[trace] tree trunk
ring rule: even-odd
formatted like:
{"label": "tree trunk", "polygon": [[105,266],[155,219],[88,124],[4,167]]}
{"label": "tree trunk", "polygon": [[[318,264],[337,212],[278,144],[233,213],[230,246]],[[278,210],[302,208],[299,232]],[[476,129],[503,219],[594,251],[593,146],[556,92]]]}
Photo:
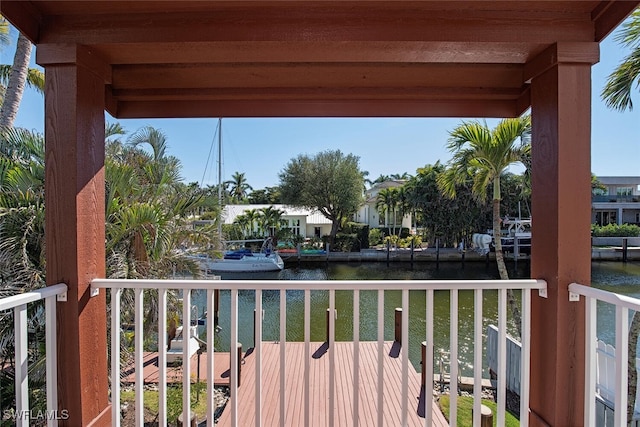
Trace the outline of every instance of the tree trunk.
{"label": "tree trunk", "polygon": [[[636,393],[637,391],[637,367],[636,365],[638,337],[640,333],[640,312],[634,312],[634,313],[628,334],[628,389],[627,416],[628,422],[632,421],[634,413]],[[617,348],[616,351],[620,351]]]}
{"label": "tree trunk", "polygon": [[16,51],[5,95],[4,101],[0,109],[0,128],[4,127],[8,128],[12,127],[15,121],[25,87],[27,78],[32,46],[30,41],[23,35],[19,34]]}
{"label": "tree trunk", "polygon": [[[496,260],[501,281],[502,280],[508,280],[509,278],[507,269],[505,263],[502,249],[501,240],[500,213],[500,198],[493,198],[493,233],[495,248]],[[507,292],[508,303],[519,335],[521,336],[521,316],[519,307],[512,290],[510,288]]]}

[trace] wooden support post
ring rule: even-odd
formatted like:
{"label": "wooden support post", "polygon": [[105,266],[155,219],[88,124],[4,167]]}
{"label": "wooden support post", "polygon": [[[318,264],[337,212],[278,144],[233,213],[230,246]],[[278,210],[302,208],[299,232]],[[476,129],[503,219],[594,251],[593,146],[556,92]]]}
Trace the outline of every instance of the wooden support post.
{"label": "wooden support post", "polygon": [[57,303],[57,327],[58,395],[58,409],[68,413],[68,418],[58,423],[64,426],[108,426],[112,425],[107,365],[107,346],[106,291],[94,292],[91,288],[92,278],[105,278],[105,167],[104,128],[105,82],[110,79],[109,70],[95,53],[82,46],[68,44],[62,46],[47,45],[38,47],[38,64],[45,66],[45,141],[46,267],[46,280],[48,285],[64,282],[68,285],[67,301]]}
{"label": "wooden support post", "polygon": [[[424,341],[421,344],[421,367],[422,365],[421,374],[421,385],[422,387],[426,386],[426,383],[427,373],[425,368],[426,364],[426,351],[427,343],[428,342]],[[433,372],[429,373],[428,377],[432,379],[433,377]]]}
{"label": "wooden support post", "polygon": [[[330,331],[330,310],[328,307],[326,310],[326,342],[329,343]],[[336,321],[337,319],[337,309],[334,309],[334,314]]]}
{"label": "wooden support post", "polygon": [[[532,296],[531,359],[530,423],[531,427],[546,426],[582,426],[584,422],[585,352],[585,301],[573,302],[569,299],[568,285],[573,282],[589,285],[591,278],[591,255],[590,236],[591,212],[591,62],[577,63],[572,59],[566,63],[553,63],[559,59],[553,52],[541,54],[540,61],[533,61],[544,65],[544,71],[533,77],[531,87],[532,119],[532,216],[535,220],[531,251],[531,277],[545,279],[547,283],[547,297]],[[586,61],[592,57],[585,54]]]}
{"label": "wooden support post", "polygon": [[238,387],[240,387],[241,383],[241,376],[242,356],[242,343],[237,343],[237,364],[238,368],[237,377]]}
{"label": "wooden support post", "polygon": [[622,239],[623,243],[622,247],[623,251],[623,256],[622,260],[625,264],[628,260],[628,241],[627,237]]}
{"label": "wooden support post", "polygon": [[[488,406],[484,405],[481,405],[481,420],[480,427],[492,427],[493,425],[493,414],[491,410]],[[472,419],[473,417],[473,408],[472,410]]]}
{"label": "wooden support post", "polygon": [[215,288],[214,293],[214,326],[217,326],[219,323],[219,308],[220,294],[220,290]]}
{"label": "wooden support post", "polygon": [[395,308],[394,327],[394,340],[399,343],[402,344],[402,313],[403,309],[401,308]]}

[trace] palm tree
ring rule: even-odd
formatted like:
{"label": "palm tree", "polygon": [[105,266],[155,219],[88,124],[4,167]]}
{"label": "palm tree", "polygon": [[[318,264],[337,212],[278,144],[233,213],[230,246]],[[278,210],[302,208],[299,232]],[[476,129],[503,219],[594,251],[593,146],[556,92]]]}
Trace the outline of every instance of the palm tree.
{"label": "palm tree", "polygon": [[280,226],[280,221],[284,212],[283,210],[277,209],[272,206],[269,206],[261,209],[261,215],[263,226],[263,231],[268,231],[270,236],[273,237],[272,230],[278,231]]}
{"label": "palm tree", "polygon": [[[385,188],[380,190],[377,196],[376,201],[376,208],[380,215],[385,215],[385,226],[387,226],[389,235],[392,235],[391,230],[389,216],[389,212],[395,212],[396,201],[396,197],[393,188]],[[395,233],[395,218],[394,220],[394,235]]]}
{"label": "palm tree", "polygon": [[[44,87],[44,74],[37,70],[29,70],[29,63],[31,55],[32,44],[24,35],[20,33],[18,38],[16,50],[13,63],[10,67],[3,67],[1,75],[2,84],[3,88],[6,87],[0,108],[0,127],[12,127],[16,117],[25,87],[28,84],[37,88],[42,91]],[[7,68],[10,70],[7,76]]]}
{"label": "palm tree", "polygon": [[247,197],[248,191],[253,189],[247,182],[245,175],[245,173],[236,172],[232,175],[232,179],[225,182],[227,184],[231,186],[230,190],[230,194],[233,200],[236,200],[237,202],[241,202]]}
{"label": "palm tree", "polygon": [[631,52],[616,68],[607,78],[607,82],[601,93],[601,97],[605,102],[608,107],[621,111],[628,109],[632,110],[633,106],[631,95],[632,88],[640,75],[640,9],[636,9],[632,14],[629,19],[624,22],[621,27],[621,31],[615,36],[614,40],[626,47],[632,48]]}
{"label": "palm tree", "polygon": [[[492,202],[493,206],[493,234],[495,245],[495,251],[500,279],[505,280],[509,278],[504,259],[501,242],[500,211],[501,192],[500,187],[500,177],[510,165],[517,163],[530,152],[531,119],[528,115],[521,118],[501,120],[492,131],[486,124],[475,121],[463,123],[451,132],[447,148],[452,152],[453,156],[443,174],[438,177],[438,184],[444,194],[452,198],[456,196],[456,185],[472,180],[472,193],[479,200],[486,199],[488,187],[492,186],[493,190]],[[509,290],[509,300],[516,324],[520,325],[519,311],[514,297]]]}

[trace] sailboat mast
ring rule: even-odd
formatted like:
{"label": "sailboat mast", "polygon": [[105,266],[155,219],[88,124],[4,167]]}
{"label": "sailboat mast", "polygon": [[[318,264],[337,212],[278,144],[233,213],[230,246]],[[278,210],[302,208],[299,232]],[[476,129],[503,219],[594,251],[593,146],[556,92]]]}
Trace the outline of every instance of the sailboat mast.
{"label": "sailboat mast", "polygon": [[218,233],[220,239],[222,235],[222,211],[223,207],[222,202],[222,136],[221,117],[218,120],[218,200],[219,204],[218,223]]}

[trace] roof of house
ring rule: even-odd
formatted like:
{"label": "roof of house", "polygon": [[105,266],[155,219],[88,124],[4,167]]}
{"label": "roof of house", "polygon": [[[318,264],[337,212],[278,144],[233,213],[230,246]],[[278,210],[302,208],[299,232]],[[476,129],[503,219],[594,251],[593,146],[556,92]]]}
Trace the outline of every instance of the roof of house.
{"label": "roof of house", "polygon": [[640,185],[640,176],[597,176],[598,181],[605,185]]}

